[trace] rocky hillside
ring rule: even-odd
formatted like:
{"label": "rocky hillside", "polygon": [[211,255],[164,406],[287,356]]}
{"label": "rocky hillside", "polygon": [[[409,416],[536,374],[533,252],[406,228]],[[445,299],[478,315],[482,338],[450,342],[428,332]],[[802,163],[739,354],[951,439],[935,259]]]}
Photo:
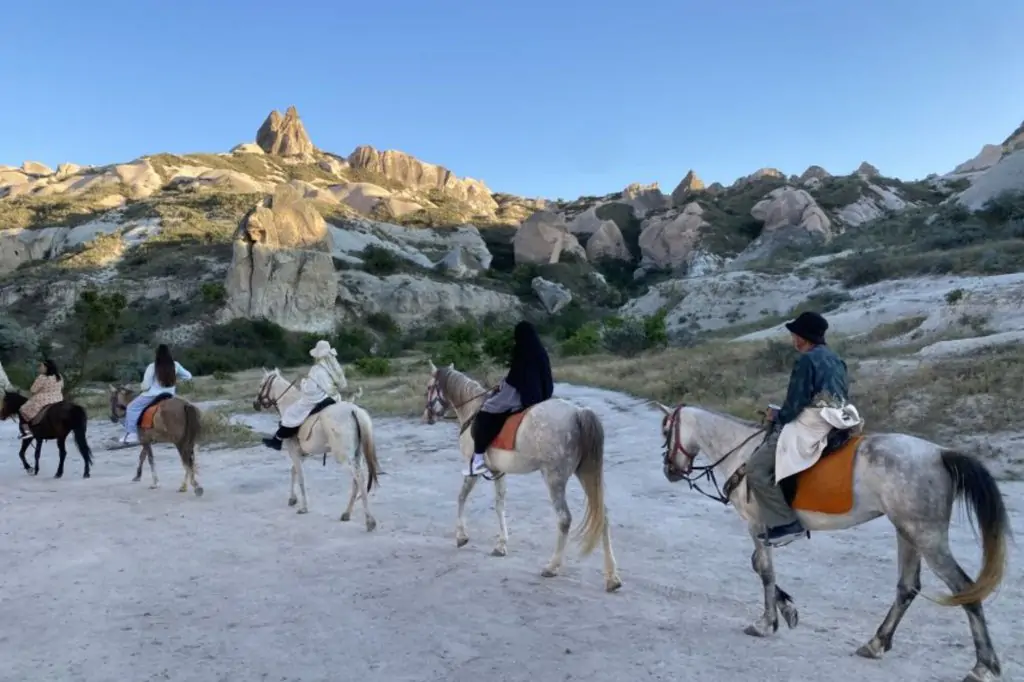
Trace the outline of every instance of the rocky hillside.
{"label": "rocky hillside", "polygon": [[[813,165],[797,176],[765,167],[727,186],[705,184],[692,169],[669,195],[656,185],[633,184],[612,195],[556,201],[493,192],[485,183],[396,151],[360,146],[344,157],[316,147],[295,109],[271,113],[249,141],[225,153],[157,154],[102,168],[62,164],[55,170],[28,160],[18,167],[0,166],[0,307],[9,330],[0,336],[0,355],[11,356],[16,334],[34,335],[60,346],[74,336],[68,317],[83,290],[120,291],[129,302],[117,344],[122,358],[159,340],[226,353],[225,348],[265,345],[282,333],[337,334],[363,328],[369,353],[384,353],[386,336],[429,338],[431,328],[463,319],[501,320],[526,315],[568,337],[596,318],[662,315],[676,340],[733,329],[735,335],[770,327],[797,307],[820,302],[841,313],[900,291],[921,291],[907,314],[917,315],[953,289],[988,292],[1004,306],[1019,305],[1020,282],[995,276],[1024,270],[1020,193],[1024,188],[1024,153],[1021,129],[946,175],[910,181],[886,177],[868,163],[842,176]],[[920,278],[939,274],[972,277],[968,283],[937,287]],[[849,331],[867,333],[875,323],[862,314]],[[210,369],[250,361],[247,355],[208,363]],[[1005,320],[992,329],[1013,331]]]}

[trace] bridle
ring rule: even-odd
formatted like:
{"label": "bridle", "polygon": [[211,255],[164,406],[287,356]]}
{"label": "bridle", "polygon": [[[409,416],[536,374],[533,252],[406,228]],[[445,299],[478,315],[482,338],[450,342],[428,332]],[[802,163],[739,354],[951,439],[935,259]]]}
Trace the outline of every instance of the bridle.
{"label": "bridle", "polygon": [[295,385],[298,379],[293,380],[283,392],[276,398],[272,398],[270,394],[273,381],[279,375],[273,374],[269,374],[264,380],[256,397],[253,402],[253,409],[257,411],[261,409],[278,409],[278,403]]}
{"label": "bridle", "polygon": [[[662,429],[665,436],[663,466],[668,477],[687,482],[691,490],[695,490],[706,497],[728,505],[730,500],[719,485],[715,473],[715,468],[759,435],[763,434],[768,435],[768,426],[763,427],[709,465],[697,466],[693,463],[698,453],[691,453],[682,445],[681,420],[681,411],[686,405],[681,403],[662,419]],[[715,494],[706,493],[698,484],[703,479],[707,479],[715,489]],[[685,471],[675,465],[675,457],[678,452],[686,458],[687,466]]]}
{"label": "bridle", "polygon": [[[435,375],[428,385],[425,393],[426,405],[425,407],[428,419],[428,423],[433,423],[434,418],[442,418],[449,408],[456,410],[482,397],[486,396],[495,390],[496,387],[491,388],[468,399],[458,404],[453,405],[441,392],[440,383]],[[472,420],[468,420],[467,425],[472,423]],[[468,427],[463,426],[463,430]]]}
{"label": "bridle", "polygon": [[[118,423],[126,414],[127,402],[122,402],[121,397],[125,392],[131,392],[126,386],[122,385],[116,387],[115,391],[110,394],[110,419],[112,423]],[[118,412],[122,412],[119,417]]]}

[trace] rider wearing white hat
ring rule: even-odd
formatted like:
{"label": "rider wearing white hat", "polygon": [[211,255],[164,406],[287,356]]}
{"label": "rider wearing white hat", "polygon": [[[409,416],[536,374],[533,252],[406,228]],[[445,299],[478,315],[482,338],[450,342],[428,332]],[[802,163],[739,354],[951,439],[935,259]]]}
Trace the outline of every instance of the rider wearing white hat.
{"label": "rider wearing white hat", "polygon": [[272,438],[264,438],[263,443],[272,449],[280,450],[284,439],[295,436],[303,423],[317,406],[321,409],[341,400],[340,392],[347,388],[347,381],[343,369],[336,359],[337,353],[326,340],[321,339],[309,353],[316,361],[300,384],[301,398],[290,406],[282,415],[278,430]]}

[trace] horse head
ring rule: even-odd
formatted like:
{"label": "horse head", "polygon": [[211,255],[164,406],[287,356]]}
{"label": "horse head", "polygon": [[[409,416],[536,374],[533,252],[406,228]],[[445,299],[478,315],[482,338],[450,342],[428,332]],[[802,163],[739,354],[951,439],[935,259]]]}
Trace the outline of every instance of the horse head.
{"label": "horse head", "polygon": [[[430,368],[430,377],[426,388],[425,397],[426,402],[422,420],[431,426],[438,419],[443,418],[452,404],[444,394],[443,387],[438,375],[439,371],[432,360],[428,360]],[[446,370],[454,370],[454,363],[451,363]]]}
{"label": "horse head", "polygon": [[693,469],[694,460],[699,452],[698,446],[692,442],[693,428],[684,425],[684,404],[671,408],[656,401],[652,401],[663,414],[661,429],[664,440],[663,473],[668,481],[674,483],[686,477]]}
{"label": "horse head", "polygon": [[292,385],[280,392],[275,394],[275,383],[279,380],[285,381],[277,367],[271,370],[262,367],[262,376],[256,396],[253,401],[253,409],[258,412],[264,409],[272,409],[276,407],[281,396],[290,389]]}
{"label": "horse head", "polygon": [[111,383],[108,388],[110,411],[110,422],[117,423],[125,417],[127,406],[134,396],[134,392],[125,385],[120,385],[116,386]]}

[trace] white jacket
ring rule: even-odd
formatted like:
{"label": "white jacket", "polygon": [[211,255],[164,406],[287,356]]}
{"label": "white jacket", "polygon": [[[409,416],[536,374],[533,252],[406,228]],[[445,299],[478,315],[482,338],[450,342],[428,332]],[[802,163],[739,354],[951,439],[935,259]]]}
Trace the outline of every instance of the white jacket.
{"label": "white jacket", "polygon": [[817,463],[827,443],[827,437],[833,428],[844,429],[852,428],[862,423],[859,413],[851,403],[840,408],[832,407],[809,407],[804,409],[795,420],[785,425],[780,433],[776,451],[776,463],[775,478],[776,482],[808,469]]}
{"label": "white jacket", "polygon": [[332,368],[328,365],[329,360],[325,358],[313,365],[306,376],[300,381],[300,399],[288,407],[281,416],[281,425],[287,427],[296,427],[301,425],[315,406],[327,398],[332,398],[337,402],[341,401],[340,391],[347,387],[347,381],[341,368],[335,360],[336,369],[332,372]]}

